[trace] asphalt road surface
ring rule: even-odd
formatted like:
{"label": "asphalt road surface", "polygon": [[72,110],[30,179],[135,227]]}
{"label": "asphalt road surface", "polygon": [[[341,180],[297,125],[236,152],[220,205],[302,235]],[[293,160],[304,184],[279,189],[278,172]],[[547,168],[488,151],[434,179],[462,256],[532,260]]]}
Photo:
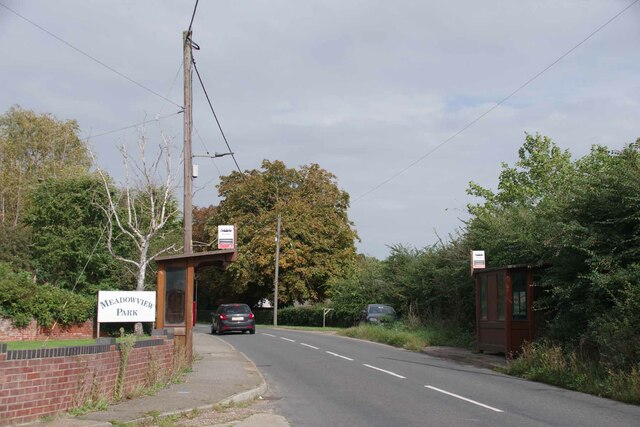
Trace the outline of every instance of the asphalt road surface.
{"label": "asphalt road surface", "polygon": [[383,345],[326,334],[278,329],[258,328],[255,335],[243,334],[224,335],[223,339],[250,358],[266,378],[270,390],[268,398],[274,399],[277,410],[295,427],[358,426],[619,426],[640,426],[640,407],[616,402],[507,376],[493,372]]}

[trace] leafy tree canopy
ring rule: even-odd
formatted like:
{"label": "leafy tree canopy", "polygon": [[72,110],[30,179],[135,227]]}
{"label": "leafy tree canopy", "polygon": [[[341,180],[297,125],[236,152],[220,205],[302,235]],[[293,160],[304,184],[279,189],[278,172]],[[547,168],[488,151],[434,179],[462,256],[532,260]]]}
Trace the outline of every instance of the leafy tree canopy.
{"label": "leafy tree canopy", "polygon": [[525,263],[546,266],[539,273],[537,282],[538,294],[537,309],[544,309],[548,336],[595,352],[606,368],[628,370],[635,366],[640,358],[640,335],[637,331],[640,288],[640,180],[640,139],[617,152],[601,146],[594,146],[588,155],[572,163],[568,153],[560,150],[546,137],[527,135],[515,168],[504,165],[496,194],[472,183],[468,193],[485,198],[484,203],[468,207],[473,218],[468,222],[466,237],[473,249],[485,249],[490,266]]}
{"label": "leafy tree canopy", "polygon": [[484,199],[483,204],[471,204],[467,207],[473,218],[468,223],[466,237],[470,245],[477,249],[484,249],[487,254],[487,261],[493,266],[522,263],[542,264],[548,255],[544,243],[553,236],[548,233],[548,218],[558,209],[559,199],[563,196],[560,190],[571,186],[576,177],[576,169],[568,151],[563,151],[548,137],[526,134],[525,141],[519,152],[519,158],[514,167],[510,167],[503,162],[498,184],[498,191],[494,192],[471,182],[467,193]]}
{"label": "leafy tree canopy", "polygon": [[24,220],[31,228],[33,235],[31,252],[36,269],[36,277],[40,283],[50,283],[60,287],[86,294],[94,294],[99,289],[115,289],[126,286],[126,279],[121,265],[107,251],[107,229],[108,223],[101,207],[107,203],[104,186],[100,178],[94,175],[84,175],[79,177],[56,179],[49,179],[40,184],[30,195],[32,199]]}
{"label": "leafy tree canopy", "polygon": [[261,170],[252,170],[245,174],[235,173],[221,178],[219,191],[222,201],[215,216],[209,222],[208,231],[211,236],[216,236],[218,224],[238,224],[239,258],[223,275],[222,283],[249,302],[254,303],[273,294],[275,259],[275,236],[277,216],[282,215],[282,225],[279,279],[279,302],[285,304],[290,304],[296,301],[321,301],[327,296],[329,289],[328,282],[333,278],[345,276],[352,268],[356,257],[355,241],[357,234],[347,216],[349,197],[347,193],[339,189],[334,175],[314,164],[295,169],[289,168],[281,161],[272,162],[264,160]]}
{"label": "leafy tree canopy", "polygon": [[91,164],[86,144],[78,138],[79,127],[75,120],[62,121],[48,114],[39,114],[16,106],[0,117],[0,223],[18,226],[29,200],[28,193],[40,182],[49,178],[63,178],[87,173]]}

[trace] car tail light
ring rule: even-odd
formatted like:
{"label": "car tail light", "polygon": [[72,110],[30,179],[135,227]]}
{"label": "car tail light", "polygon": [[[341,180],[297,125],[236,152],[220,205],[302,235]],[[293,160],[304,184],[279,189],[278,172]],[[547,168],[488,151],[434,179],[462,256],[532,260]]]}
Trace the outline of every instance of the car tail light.
{"label": "car tail light", "polygon": [[254,317],[255,317],[253,313],[251,312],[249,315],[249,319],[254,319]]}
{"label": "car tail light", "polygon": [[228,319],[226,315],[227,314],[221,313],[219,316],[220,319],[222,320],[226,320]]}

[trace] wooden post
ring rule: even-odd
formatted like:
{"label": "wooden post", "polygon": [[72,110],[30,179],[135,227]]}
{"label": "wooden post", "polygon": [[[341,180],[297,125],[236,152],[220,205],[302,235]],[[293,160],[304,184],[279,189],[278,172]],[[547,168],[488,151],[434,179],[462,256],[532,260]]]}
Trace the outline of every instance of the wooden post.
{"label": "wooden post", "polygon": [[276,245],[275,262],[275,273],[274,288],[275,286],[274,295],[274,311],[273,322],[274,326],[278,326],[277,320],[278,302],[278,286],[279,264],[280,240],[281,220],[281,216],[282,215],[278,214],[277,223]]}
{"label": "wooden post", "polygon": [[183,215],[184,229],[184,254],[189,255],[192,251],[192,150],[191,141],[192,119],[192,78],[191,74],[192,56],[191,33],[186,30],[183,34],[183,59],[184,81],[184,113],[183,132],[184,142],[183,151],[184,173]]}

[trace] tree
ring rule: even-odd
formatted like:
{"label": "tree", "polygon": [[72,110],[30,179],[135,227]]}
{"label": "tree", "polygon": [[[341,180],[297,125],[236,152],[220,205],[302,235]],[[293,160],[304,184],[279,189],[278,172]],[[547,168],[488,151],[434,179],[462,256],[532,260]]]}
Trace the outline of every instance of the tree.
{"label": "tree", "polygon": [[576,176],[575,166],[568,151],[561,151],[549,137],[526,134],[525,141],[519,152],[519,159],[513,168],[503,163],[498,185],[498,191],[494,192],[471,182],[467,194],[485,199],[482,204],[469,204],[468,209],[473,218],[467,223],[466,238],[470,245],[477,249],[481,248],[486,251],[488,260],[493,266],[519,263],[540,264],[549,256],[545,242],[554,236],[550,231],[552,219],[561,198],[566,196],[562,190],[570,187]]}
{"label": "tree", "polygon": [[7,263],[17,269],[29,271],[32,269],[31,255],[29,250],[31,242],[31,232],[30,228],[22,225],[14,226],[0,223],[0,262]]}
{"label": "tree", "polygon": [[549,242],[555,256],[550,260],[553,266],[546,279],[548,292],[543,303],[550,309],[551,324],[554,335],[568,341],[588,341],[597,345],[601,356],[610,369],[629,369],[640,360],[640,335],[637,328],[640,287],[640,210],[640,140],[618,152],[613,152],[604,147],[594,147],[590,154],[577,162],[578,174],[574,186],[562,188],[565,194],[554,233],[555,238]]}
{"label": "tree", "polygon": [[337,278],[332,281],[330,294],[331,306],[335,311],[335,315],[339,318],[349,319],[355,324],[359,318],[360,311],[366,304],[373,303],[380,303],[391,302],[390,287],[383,277],[383,262],[375,258],[363,255],[357,256],[357,263],[352,273],[344,277]]}
{"label": "tree", "polygon": [[[124,186],[121,190],[114,188],[109,177],[100,169],[94,157],[93,159],[106,191],[107,203],[102,209],[108,221],[107,234],[107,249],[116,259],[134,267],[137,291],[143,291],[148,267],[155,258],[162,254],[177,249],[176,231],[179,227],[178,217],[179,213],[178,206],[173,194],[175,187],[175,178],[172,171],[171,140],[162,134],[162,140],[157,153],[150,164],[146,157],[147,138],[143,133],[138,140],[140,159],[138,163],[131,159],[125,146],[120,147],[126,173]],[[117,243],[125,240],[134,248],[133,253],[118,253]]]}
{"label": "tree", "polygon": [[15,106],[0,118],[0,223],[17,227],[29,202],[28,194],[38,183],[49,178],[63,178],[87,173],[90,166],[90,159],[86,144],[78,138],[79,127],[75,120],[62,121],[49,114],[38,115],[32,111]]}
{"label": "tree", "polygon": [[466,237],[474,248],[487,250],[493,265],[516,263],[537,264],[546,267],[538,272],[536,283],[537,294],[536,309],[544,310],[546,334],[569,348],[579,348],[581,355],[595,358],[606,370],[631,372],[640,360],[640,334],[637,327],[640,290],[640,178],[640,139],[618,151],[611,151],[606,147],[594,146],[589,155],[572,163],[568,152],[562,152],[548,139],[528,135],[515,168],[504,166],[499,180],[499,191],[495,193],[472,184],[469,193],[485,198],[484,204],[469,206],[473,217],[468,223]]}
{"label": "tree", "polygon": [[195,252],[211,250],[211,246],[213,246],[215,242],[210,242],[210,236],[206,229],[209,221],[216,216],[217,210],[217,206],[209,205],[211,206],[200,208],[194,205],[192,217],[192,236],[194,251]]}
{"label": "tree", "polygon": [[69,178],[49,179],[38,185],[30,195],[31,202],[24,218],[25,223],[31,227],[33,237],[30,251],[36,268],[37,278],[40,283],[50,283],[56,286],[88,295],[95,295],[98,289],[112,289],[124,286],[126,282],[123,268],[107,251],[107,230],[108,222],[103,213],[102,207],[107,204],[107,198],[102,180],[96,175],[84,175],[79,177]]}
{"label": "tree", "polygon": [[353,267],[356,255],[355,242],[357,235],[347,215],[349,195],[338,188],[334,175],[314,164],[291,170],[281,161],[272,162],[264,160],[261,170],[253,170],[243,174],[235,172],[222,178],[218,188],[222,201],[215,216],[207,229],[211,236],[216,234],[215,224],[238,224],[239,258],[223,275],[222,282],[248,301],[255,303],[273,293],[275,255],[275,228],[278,214],[282,216],[282,228],[279,279],[279,303],[290,304],[296,301],[322,301],[328,293],[330,280],[347,274]]}

